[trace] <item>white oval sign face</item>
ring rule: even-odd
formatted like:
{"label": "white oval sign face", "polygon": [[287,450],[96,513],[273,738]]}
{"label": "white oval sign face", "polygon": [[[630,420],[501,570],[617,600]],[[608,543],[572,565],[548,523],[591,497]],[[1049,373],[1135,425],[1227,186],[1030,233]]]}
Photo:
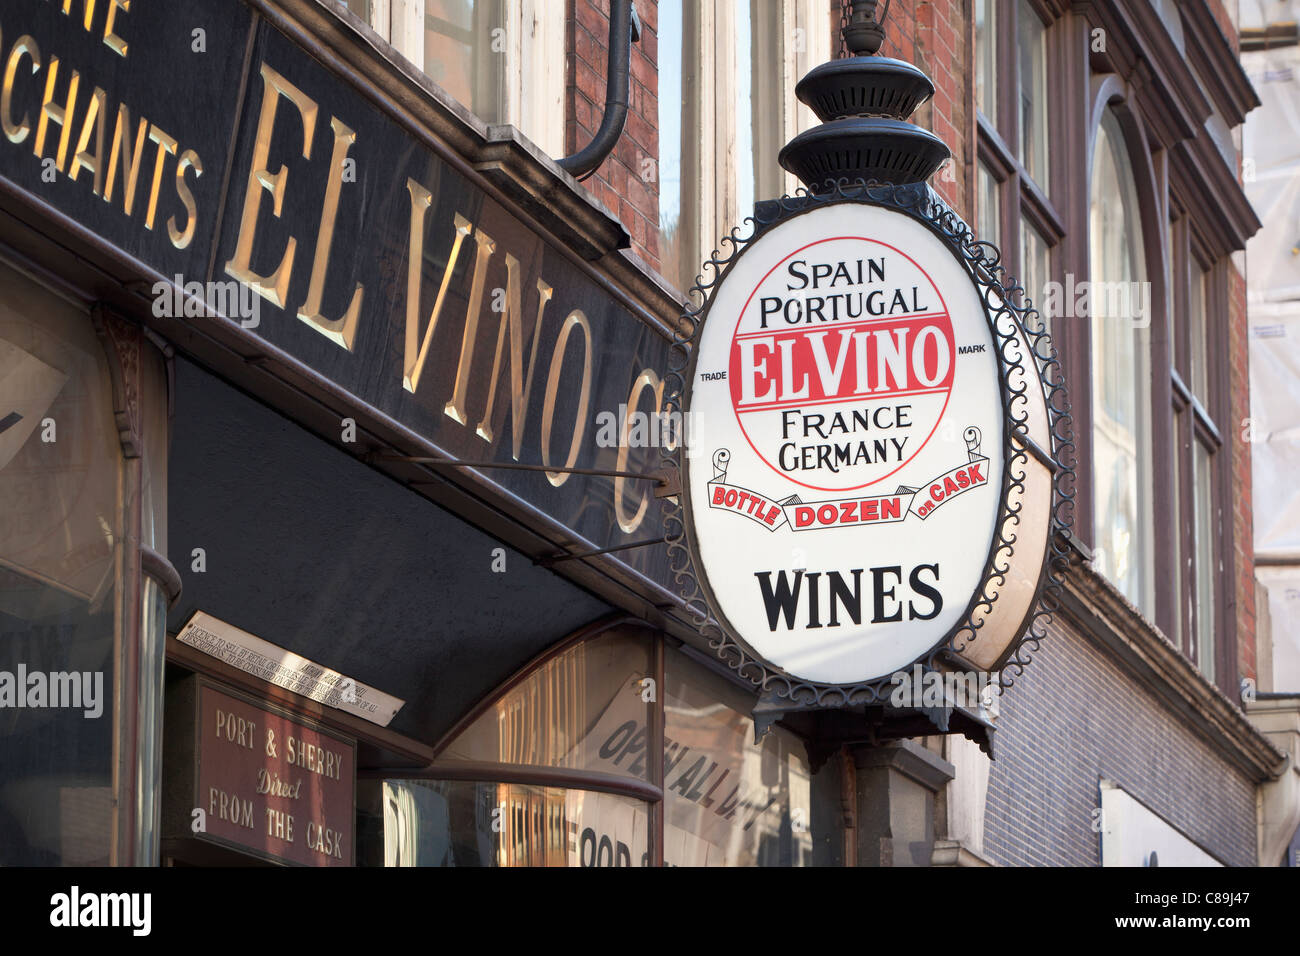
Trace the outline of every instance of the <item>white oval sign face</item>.
{"label": "white oval sign face", "polygon": [[977,288],[939,237],[905,213],[866,204],[840,203],[808,211],[774,227],[746,248],[715,291],[700,338],[689,402],[687,494],[699,569],[715,611],[756,656],[799,679],[836,685],[871,680],[906,667],[941,641],[962,619],[984,576],[1000,507],[1004,423],[994,339]]}

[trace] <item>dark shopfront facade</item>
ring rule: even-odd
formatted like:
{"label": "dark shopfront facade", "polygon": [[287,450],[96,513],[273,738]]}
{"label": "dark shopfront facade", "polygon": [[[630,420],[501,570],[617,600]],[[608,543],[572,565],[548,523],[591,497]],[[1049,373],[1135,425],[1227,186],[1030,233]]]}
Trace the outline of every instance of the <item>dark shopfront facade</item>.
{"label": "dark shopfront facade", "polygon": [[[751,693],[695,646],[671,591],[654,476],[658,449],[637,440],[633,415],[611,427],[601,410],[655,411],[677,301],[615,254],[622,229],[518,136],[487,130],[415,72],[402,74],[316,3],[20,3],[0,12],[4,134],[0,331],[6,369],[1,608],[6,672],[47,675],[49,693],[3,713],[0,853],[9,865],[291,861],[324,864],[807,864],[841,859],[839,763],[811,760],[804,739],[783,725],[754,742]],[[481,463],[514,463],[580,470],[497,469]],[[396,717],[370,706],[396,697]]]}

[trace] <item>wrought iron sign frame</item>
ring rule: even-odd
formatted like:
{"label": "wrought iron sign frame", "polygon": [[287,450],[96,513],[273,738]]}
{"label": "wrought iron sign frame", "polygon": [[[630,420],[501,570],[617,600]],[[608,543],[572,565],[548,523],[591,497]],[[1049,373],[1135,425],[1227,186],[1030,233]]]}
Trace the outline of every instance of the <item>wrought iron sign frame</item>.
{"label": "wrought iron sign frame", "polygon": [[[679,440],[662,448],[663,468],[680,495],[664,502],[670,567],[692,624],[725,663],[764,694],[787,698],[800,709],[882,704],[887,699],[892,673],[848,684],[832,684],[802,679],[759,657],[726,626],[706,577],[698,571],[687,481],[687,384],[694,381],[698,340],[713,301],[713,294],[751,243],[773,227],[812,210],[836,204],[865,204],[887,208],[910,216],[943,241],[975,285],[982,300],[999,357],[998,368],[1004,425],[1002,441],[1003,474],[995,532],[979,585],[957,625],[909,665],[922,664],[923,672],[938,671],[940,663],[966,671],[979,670],[959,652],[974,640],[1006,581],[1023,503],[1008,501],[1017,486],[1023,493],[1025,474],[1015,477],[1015,466],[1035,457],[1052,472],[1052,495],[1047,545],[1031,604],[1011,643],[988,673],[997,675],[999,686],[1009,687],[1031,661],[1060,602],[1069,554],[1067,535],[1073,522],[1073,440],[1070,409],[1061,365],[1042,322],[1028,322],[1040,313],[1026,297],[1022,307],[1012,300],[1023,289],[1002,265],[1000,250],[992,243],[976,239],[966,224],[933,194],[925,183],[896,184],[860,179],[841,179],[831,188],[814,192],[804,188],[758,207],[746,237],[739,226],[723,238],[698,275],[669,354],[662,411],[684,423]],[[1043,389],[1052,448],[1042,450],[1029,435],[1026,393],[1031,384]],[[1023,352],[1021,336],[1035,359],[1032,371],[1016,355]],[[1010,372],[1017,367],[1024,373],[1019,389],[1009,384]]]}

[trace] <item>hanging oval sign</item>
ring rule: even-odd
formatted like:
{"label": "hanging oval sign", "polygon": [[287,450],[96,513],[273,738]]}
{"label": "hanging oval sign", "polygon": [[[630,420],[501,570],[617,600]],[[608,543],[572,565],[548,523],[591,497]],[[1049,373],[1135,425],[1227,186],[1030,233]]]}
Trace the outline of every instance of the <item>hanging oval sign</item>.
{"label": "hanging oval sign", "polygon": [[1010,466],[1017,452],[1007,402],[1007,355],[1025,359],[1030,349],[1008,351],[968,261],[928,222],[892,206],[856,201],[818,201],[768,227],[736,254],[710,294],[684,380],[688,422],[683,501],[697,579],[714,618],[758,662],[793,679],[823,685],[860,684],[903,670],[949,640],[963,626],[973,634],[972,611],[989,593],[1010,486],[1025,476]]}

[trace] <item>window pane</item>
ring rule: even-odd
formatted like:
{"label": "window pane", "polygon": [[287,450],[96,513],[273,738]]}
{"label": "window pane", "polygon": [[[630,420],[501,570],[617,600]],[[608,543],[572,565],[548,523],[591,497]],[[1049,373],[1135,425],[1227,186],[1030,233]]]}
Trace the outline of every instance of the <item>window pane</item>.
{"label": "window pane", "polygon": [[1199,667],[1208,679],[1214,680],[1215,597],[1213,584],[1218,576],[1215,561],[1212,486],[1212,456],[1200,441],[1193,441],[1195,457],[1195,536],[1197,623],[1197,654]]}
{"label": "window pane", "polygon": [[753,699],[676,651],[666,655],[665,688],[665,806],[664,853],[665,865],[774,866],[811,865],[813,848],[811,776],[803,744],[785,729],[773,728],[759,744],[754,744]]}
{"label": "window pane", "polygon": [[345,4],[352,13],[356,14],[359,18],[368,23],[370,15],[370,0],[344,0]]}
{"label": "window pane", "polygon": [[577,645],[545,662],[514,688],[510,689],[449,744],[439,756],[438,764],[472,761],[591,770],[648,780],[647,739],[649,718],[653,704],[642,699],[641,681],[652,674],[651,641],[643,630],[624,633],[606,633]]}
{"label": "window pane", "polygon": [[1048,190],[1047,85],[1045,26],[1026,0],[1020,0],[1018,22],[1020,69],[1018,95],[1020,114],[1019,158],[1035,182],[1044,191]]}
{"label": "window pane", "polygon": [[1141,251],[1143,247],[1136,188],[1119,125],[1113,113],[1107,111],[1099,127],[1090,188],[1090,298],[1093,362],[1093,404],[1094,563],[1135,605],[1150,612],[1150,472],[1150,391],[1149,342],[1145,318],[1149,311],[1150,298]]}
{"label": "window pane", "polygon": [[990,171],[981,164],[978,168],[978,198],[976,230],[978,234],[977,239],[994,243],[1001,247],[1000,225],[1000,207],[999,202],[1000,186]]}
{"label": "window pane", "polygon": [[1021,280],[1026,292],[1034,307],[1040,310],[1037,328],[1047,328],[1050,332],[1049,317],[1046,313],[1047,294],[1046,289],[1050,276],[1050,245],[1023,214],[1020,220],[1020,239],[1022,255]]}
{"label": "window pane", "polygon": [[121,557],[122,527],[119,518],[120,453],[107,360],[89,317],[21,275],[0,264],[0,485],[0,665],[6,700],[0,708],[0,866],[109,865],[114,798],[114,673],[116,566]]}
{"label": "window pane", "polygon": [[1169,539],[1173,551],[1174,581],[1174,612],[1172,624],[1173,633],[1169,635],[1176,646],[1187,651],[1184,640],[1191,617],[1194,596],[1186,588],[1186,583],[1192,579],[1192,555],[1187,553],[1183,546],[1185,528],[1181,509],[1186,489],[1191,490],[1187,441],[1190,430],[1190,409],[1175,414],[1172,444],[1175,479],[1171,490],[1175,528]]}
{"label": "window pane", "polygon": [[1191,280],[1189,284],[1188,329],[1189,342],[1190,380],[1188,384],[1203,406],[1209,407],[1207,334],[1208,330],[1207,301],[1207,274],[1193,261],[1191,268]]}
{"label": "window pane", "polygon": [[[735,69],[733,115],[736,123],[735,136],[735,194],[736,200],[734,222],[726,224],[728,230],[743,223],[745,218],[753,215],[756,173],[759,165],[769,163],[772,157],[759,157],[754,149],[754,109],[758,106],[753,97],[753,58],[751,54],[754,32],[751,23],[751,5],[742,1],[735,4],[734,47]],[[763,67],[769,70],[773,64],[764,62]],[[764,11],[759,9],[757,16],[762,19]],[[772,12],[770,5],[767,10],[768,16]]]}
{"label": "window pane", "polygon": [[684,74],[683,0],[661,0],[658,6],[658,130],[659,242],[660,272],[678,288],[686,291],[692,285],[699,263],[690,263],[693,251],[683,205],[683,173],[684,145],[682,133],[687,106],[683,88],[693,86],[692,78]]}
{"label": "window pane", "polygon": [[390,780],[358,782],[360,865],[453,867],[457,866],[649,866],[648,806],[640,800],[614,794],[532,785],[458,781]]}
{"label": "window pane", "polygon": [[997,46],[996,0],[975,0],[976,50],[976,101],[981,112],[997,127],[998,123],[996,104]]}
{"label": "window pane", "polygon": [[500,51],[491,49],[494,42],[499,46],[503,22],[499,0],[424,0],[425,16],[424,70],[438,85],[488,123],[504,122],[500,93],[503,59]]}

